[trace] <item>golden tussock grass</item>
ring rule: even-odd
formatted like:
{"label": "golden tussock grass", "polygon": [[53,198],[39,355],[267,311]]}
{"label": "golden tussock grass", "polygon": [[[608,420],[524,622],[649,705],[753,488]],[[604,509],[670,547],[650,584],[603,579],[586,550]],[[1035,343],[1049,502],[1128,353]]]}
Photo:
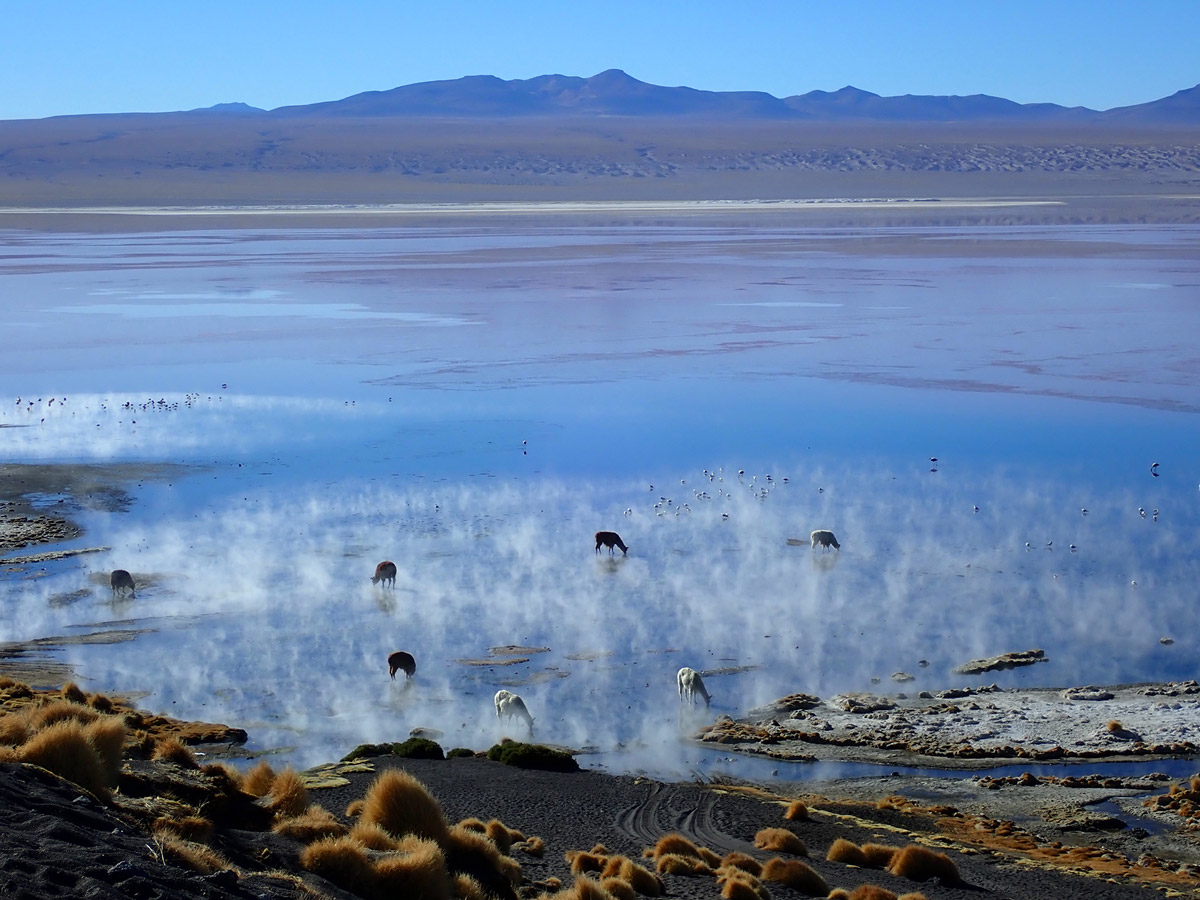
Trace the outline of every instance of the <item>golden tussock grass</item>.
{"label": "golden tussock grass", "polygon": [[191,750],[184,743],[174,736],[167,736],[156,741],[151,757],[153,760],[170,762],[185,768],[198,769],[199,764]]}
{"label": "golden tussock grass", "polygon": [[513,848],[536,858],[543,858],[545,851],[545,844],[543,838],[536,836],[531,836],[516,844]]}
{"label": "golden tussock grass", "polygon": [[124,724],[120,718],[111,716],[103,716],[84,726],[83,733],[96,749],[107,776],[115,784],[123,762],[126,739],[126,732]]}
{"label": "golden tussock grass", "polygon": [[670,833],[661,837],[652,848],[648,848],[645,855],[657,858],[664,855],[679,855],[700,858],[699,849],[696,844],[682,834],[676,833]]}
{"label": "golden tussock grass", "polygon": [[864,857],[864,866],[872,868],[888,868],[895,854],[900,851],[898,847],[874,843],[865,843],[860,848]]}
{"label": "golden tussock grass", "polygon": [[364,800],[360,798],[351,801],[347,806],[344,814],[348,818],[357,818],[361,816],[365,805]]}
{"label": "golden tussock grass", "polygon": [[809,811],[807,805],[803,802],[799,800],[793,800],[785,811],[784,818],[788,820],[810,820]]}
{"label": "golden tussock grass", "polygon": [[654,873],[625,856],[617,855],[608,858],[607,862],[601,873],[602,880],[611,877],[619,879],[629,885],[633,891],[643,896],[654,897],[662,895],[665,891],[665,887],[661,879]]}
{"label": "golden tussock grass", "polygon": [[470,817],[464,819],[457,823],[459,827],[483,833],[487,832],[487,826],[482,820],[476,817]]}
{"label": "golden tussock grass", "polygon": [[377,776],[365,794],[361,821],[379,825],[395,837],[413,834],[440,842],[445,841],[449,830],[439,804],[421,782],[407,773],[397,769],[388,769]]}
{"label": "golden tussock grass", "polygon": [[1108,732],[1113,733],[1120,732],[1124,730],[1122,725],[1119,720],[1110,720],[1106,726]]}
{"label": "golden tussock grass", "polygon": [[364,847],[348,836],[319,840],[308,845],[301,851],[300,860],[302,867],[342,888],[366,897],[375,885],[375,871]]}
{"label": "golden tussock grass", "polygon": [[405,842],[405,849],[382,858],[375,863],[376,897],[410,897],[425,900],[448,900],[452,896],[453,882],[448,872],[445,853],[435,841],[427,839]]}
{"label": "golden tussock grass", "polygon": [[276,775],[266,796],[267,808],[280,817],[290,817],[302,815],[307,809],[309,805],[308,791],[299,774],[289,766]]}
{"label": "golden tussock grass", "polygon": [[83,705],[87,705],[87,695],[74,682],[68,682],[63,685],[61,689],[61,697],[65,700],[72,703]]}
{"label": "golden tussock grass", "polygon": [[589,872],[602,872],[607,862],[607,857],[602,855],[586,851],[572,851],[564,852],[564,860],[569,864],[571,873],[577,875]]}
{"label": "golden tussock grass", "polygon": [[718,883],[721,888],[721,896],[730,900],[770,900],[770,892],[756,877],[742,870],[734,868],[718,875]]}
{"label": "golden tussock grass", "polygon": [[34,730],[38,730],[61,721],[70,720],[76,721],[82,724],[88,724],[99,718],[100,714],[89,707],[80,705],[64,699],[50,702],[28,711],[27,716],[30,727]]}
{"label": "golden tussock grass", "polygon": [[114,701],[105,695],[97,693],[90,695],[87,699],[87,703],[90,707],[103,714],[111,714],[115,712],[116,708]]}
{"label": "golden tussock grass", "polygon": [[232,868],[228,861],[216,851],[205,845],[186,840],[168,832],[155,834],[155,842],[164,858],[200,874],[210,874],[219,870]]}
{"label": "golden tussock grass", "polygon": [[808,865],[798,860],[786,860],[776,857],[767,861],[763,866],[762,879],[783,884],[806,895],[824,897],[829,893],[829,886],[823,877]]}
{"label": "golden tussock grass", "polygon": [[911,892],[900,895],[896,900],[927,900],[926,896],[920,892]]}
{"label": "golden tussock grass", "polygon": [[108,800],[110,788],[116,784],[117,772],[110,767],[87,735],[83,726],[76,720],[63,720],[40,730],[12,753],[12,758],[22,762],[38,765],[90,792],[101,800]]}
{"label": "golden tussock grass", "polygon": [[828,900],[849,900],[850,896],[849,891],[843,888],[836,888],[831,890],[827,896]]}
{"label": "golden tussock grass", "polygon": [[860,867],[867,867],[867,858],[861,847],[853,842],[843,838],[837,838],[831,845],[826,856],[827,860]]}
{"label": "golden tussock grass", "polygon": [[23,716],[12,714],[0,716],[0,745],[12,747],[19,746],[27,740],[32,733],[27,721]]}
{"label": "golden tussock grass", "polygon": [[241,771],[226,763],[221,762],[205,763],[200,769],[226,792],[241,791],[243,778]]}
{"label": "golden tussock grass", "polygon": [[358,842],[370,850],[385,852],[395,850],[397,846],[397,841],[381,827],[373,823],[358,822],[349,831],[350,838]]}
{"label": "golden tussock grass", "polygon": [[887,869],[891,874],[917,881],[924,881],[937,877],[945,884],[958,884],[961,879],[956,865],[947,855],[916,844],[910,844],[901,849],[892,859]]}
{"label": "golden tussock grass", "polygon": [[592,854],[604,856],[609,855],[609,851],[603,843],[597,843],[592,847],[590,851]]}
{"label": "golden tussock grass", "polygon": [[210,820],[201,816],[185,816],[179,817],[163,816],[156,819],[151,828],[152,833],[156,835],[171,834],[184,840],[196,843],[207,844],[213,838],[214,826]]}
{"label": "golden tussock grass", "polygon": [[241,790],[255,797],[263,797],[269,792],[277,774],[266,760],[261,760],[246,773],[242,779]]}
{"label": "golden tussock grass", "polygon": [[478,880],[466,873],[457,873],[452,880],[452,888],[453,896],[462,900],[494,900],[493,896],[485,890]]}
{"label": "golden tussock grass", "polygon": [[500,874],[514,884],[520,883],[522,875],[521,866],[517,861],[502,853],[486,835],[456,826],[448,831],[441,844],[444,848],[449,865],[453,870],[487,868]]}
{"label": "golden tussock grass", "polygon": [[584,876],[576,877],[574,884],[564,891],[549,895],[557,900],[615,900],[612,894],[607,891],[597,880]]}
{"label": "golden tussock grass", "polygon": [[1196,792],[1200,792],[1200,774],[1195,774],[1189,777],[1189,786],[1191,791]]}
{"label": "golden tussock grass", "polygon": [[303,843],[308,843],[325,838],[342,836],[349,833],[349,829],[338,821],[329,811],[316,804],[311,804],[301,815],[282,818],[273,825],[272,832],[297,839]]}
{"label": "golden tussock grass", "polygon": [[745,853],[737,851],[732,851],[724,856],[721,861],[721,868],[734,868],[739,869],[757,877],[761,874],[762,868],[762,864],[757,860]]}
{"label": "golden tussock grass", "polygon": [[849,900],[897,900],[897,895],[893,892],[877,885],[871,884],[866,884],[856,887],[849,895]]}
{"label": "golden tussock grass", "polygon": [[512,833],[503,823],[496,819],[492,819],[486,824],[485,829],[486,834],[503,854],[509,854],[513,842]]}
{"label": "golden tussock grass", "polygon": [[789,830],[781,828],[765,828],[755,834],[754,845],[760,849],[777,852],[784,852],[800,856],[808,856],[807,848],[801,839]]}
{"label": "golden tussock grass", "polygon": [[618,877],[614,876],[603,876],[600,881],[601,887],[618,900],[636,900],[636,893],[632,885]]}
{"label": "golden tussock grass", "polygon": [[692,877],[699,876],[710,876],[715,874],[714,869],[697,856],[669,853],[656,856],[656,868],[659,873]]}

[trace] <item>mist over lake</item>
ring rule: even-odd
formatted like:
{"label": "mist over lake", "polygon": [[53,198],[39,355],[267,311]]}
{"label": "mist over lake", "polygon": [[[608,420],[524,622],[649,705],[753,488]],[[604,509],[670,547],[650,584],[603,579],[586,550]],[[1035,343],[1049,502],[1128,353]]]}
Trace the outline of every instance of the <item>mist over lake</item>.
{"label": "mist over lake", "polygon": [[[616,215],[461,219],[409,227],[76,234],[0,233],[8,344],[0,359],[0,436],[8,463],[172,463],[184,468],[125,484],[127,503],[91,503],[77,496],[38,497],[42,509],[71,516],[85,532],[66,546],[109,550],[0,569],[0,643],[113,631],[128,639],[65,644],[55,652],[91,691],[143,692],[147,709],[246,727],[252,749],[278,748],[300,766],[339,757],[360,742],[404,739],[417,726],[441,730],[443,746],[485,747],[525,726],[497,723],[491,697],[502,686],[526,698],[538,740],[597,750],[603,766],[687,766],[683,737],[721,712],[735,716],[785,694],[938,689],[965,682],[1060,686],[1194,678],[1200,658],[1195,609],[1200,560],[1199,228],[1193,226],[817,227],[800,215]],[[952,672],[968,659],[1038,647],[1046,663],[975,678]],[[681,710],[674,673],[685,664],[706,673],[712,709]],[[386,655],[403,648],[418,660],[413,681],[388,679]],[[107,574],[116,567],[135,573],[137,597],[113,598]],[[619,531],[630,552],[594,552],[596,530]],[[379,560],[398,563],[395,589],[370,583]],[[810,531],[834,530],[841,550],[810,549]]]}

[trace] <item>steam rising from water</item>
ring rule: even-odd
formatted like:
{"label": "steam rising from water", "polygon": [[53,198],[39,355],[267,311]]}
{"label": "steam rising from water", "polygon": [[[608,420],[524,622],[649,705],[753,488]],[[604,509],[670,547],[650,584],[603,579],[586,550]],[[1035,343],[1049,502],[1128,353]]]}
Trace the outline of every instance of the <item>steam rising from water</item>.
{"label": "steam rising from water", "polygon": [[[497,723],[490,697],[501,686],[522,694],[536,720],[536,739],[669,762],[680,754],[679,737],[721,712],[736,716],[784,694],[936,689],[976,681],[951,670],[972,657],[1043,647],[1050,662],[985,680],[1046,685],[1193,677],[1198,656],[1193,613],[1200,563],[1196,499],[1165,478],[1140,495],[1002,472],[898,471],[886,466],[781,463],[738,472],[744,461],[718,460],[702,470],[657,471],[638,478],[492,476],[417,484],[372,470],[313,479],[310,470],[210,468],[172,485],[144,485],[131,512],[84,511],[87,545],[108,544],[111,552],[77,558],[37,580],[4,582],[2,641],[24,640],[108,621],[151,629],[130,643],[69,646],[64,653],[92,686],[151,692],[144,705],[176,715],[242,725],[256,747],[295,746],[292,759],[302,766],[338,757],[362,741],[402,740],[415,727],[439,729],[443,746],[487,747],[504,734],[522,738],[524,725]],[[293,413],[313,414],[313,405],[226,397],[185,431],[138,422],[139,447],[124,428],[101,428],[124,454],[190,452],[251,410],[266,432],[243,437],[269,443]],[[680,708],[673,674],[685,664],[705,673],[714,709],[693,714]],[[112,599],[105,578],[116,567],[131,569],[141,584],[135,600]],[[386,656],[398,648],[414,653],[418,668],[412,683],[387,679]],[[631,549],[628,557],[594,554],[592,533],[617,529]],[[326,404],[322,413],[344,424],[378,420],[380,411]],[[806,538],[814,528],[831,528],[843,544],[840,552],[813,551]],[[383,558],[400,566],[394,592],[368,579]],[[70,413],[56,413],[61,430],[45,431],[68,444],[77,439]],[[899,687],[889,677],[902,670],[917,680]],[[98,400],[76,406],[97,413]]]}

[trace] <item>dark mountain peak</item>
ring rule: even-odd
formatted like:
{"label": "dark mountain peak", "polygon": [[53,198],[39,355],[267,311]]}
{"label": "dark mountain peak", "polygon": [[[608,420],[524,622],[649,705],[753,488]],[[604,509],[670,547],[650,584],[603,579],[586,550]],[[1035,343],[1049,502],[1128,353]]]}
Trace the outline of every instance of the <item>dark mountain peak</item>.
{"label": "dark mountain peak", "polygon": [[1105,120],[1120,122],[1137,121],[1160,124],[1183,124],[1194,125],[1200,121],[1200,84],[1190,88],[1181,90],[1167,97],[1151,102],[1111,109],[1102,114]]}
{"label": "dark mountain peak", "polygon": [[255,114],[264,113],[265,110],[247,104],[243,102],[225,102],[206,107],[190,110],[190,112],[199,113],[250,114]]}

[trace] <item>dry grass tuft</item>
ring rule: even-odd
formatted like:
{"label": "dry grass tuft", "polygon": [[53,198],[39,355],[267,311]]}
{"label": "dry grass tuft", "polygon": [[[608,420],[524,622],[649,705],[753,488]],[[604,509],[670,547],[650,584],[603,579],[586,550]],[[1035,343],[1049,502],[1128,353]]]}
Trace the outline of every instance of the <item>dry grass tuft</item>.
{"label": "dry grass tuft", "polygon": [[383,852],[389,852],[397,849],[397,841],[382,828],[376,824],[359,822],[352,827],[349,832],[349,837],[363,845],[366,849]]}
{"label": "dry grass tuft", "polygon": [[305,847],[299,857],[303,868],[314,873],[338,886],[361,896],[369,896],[376,883],[374,868],[363,846],[348,836],[319,840]]}
{"label": "dry grass tuft", "polygon": [[513,840],[511,831],[501,822],[496,819],[492,819],[485,825],[485,832],[502,854],[507,854],[510,852]]}
{"label": "dry grass tuft", "polygon": [[228,861],[213,849],[202,844],[186,840],[168,832],[155,834],[154,840],[162,857],[170,860],[181,866],[205,875],[224,869],[232,868]]}
{"label": "dry grass tuft", "polygon": [[780,883],[809,896],[825,897],[829,891],[829,886],[823,877],[808,865],[798,860],[786,860],[776,857],[769,860],[763,865],[762,880]]}
{"label": "dry grass tuft", "polygon": [[167,736],[156,741],[151,757],[153,760],[170,762],[185,768],[196,769],[200,768],[199,764],[191,750],[184,743],[174,736]]}
{"label": "dry grass tuft", "polygon": [[551,895],[557,900],[615,900],[612,894],[607,891],[599,882],[587,877],[577,877],[572,887],[564,891]]}
{"label": "dry grass tuft", "polygon": [[155,820],[151,828],[152,833],[156,835],[170,834],[187,841],[195,843],[207,844],[211,841],[214,830],[214,825],[209,819],[199,816],[184,816],[180,817],[162,816]]}
{"label": "dry grass tuft", "polygon": [[636,893],[632,885],[618,877],[613,876],[601,877],[600,883],[601,887],[618,900],[636,900]]}
{"label": "dry grass tuft", "polygon": [[741,869],[731,868],[718,875],[718,882],[721,888],[721,895],[728,900],[770,900],[770,893],[758,878]]}
{"label": "dry grass tuft", "polygon": [[873,884],[863,884],[854,889],[849,896],[849,900],[897,900],[897,896],[894,892]]}
{"label": "dry grass tuft", "polygon": [[302,815],[307,809],[309,805],[308,791],[302,779],[294,769],[288,767],[276,775],[266,796],[267,808],[280,817],[293,817]]}
{"label": "dry grass tuft", "polygon": [[911,892],[900,895],[896,900],[927,900],[926,896],[920,892]]}
{"label": "dry grass tuft", "polygon": [[447,839],[449,830],[439,804],[420,781],[407,773],[397,769],[389,769],[377,775],[365,795],[361,821],[377,824],[397,838],[412,834],[442,843]]}
{"label": "dry grass tuft", "polygon": [[523,841],[516,843],[513,848],[536,858],[543,858],[545,851],[545,844],[543,838],[536,836],[530,836]]}
{"label": "dry grass tuft", "polygon": [[449,866],[456,871],[462,869],[477,871],[485,869],[499,873],[513,884],[519,883],[522,876],[521,866],[512,858],[502,853],[486,835],[456,826],[449,830],[442,842]]}
{"label": "dry grass tuft", "polygon": [[442,849],[434,840],[420,839],[415,841],[406,841],[403,850],[380,859],[375,866],[377,895],[383,897],[411,897],[423,900],[449,900],[453,895],[453,883],[447,870],[446,857]]}
{"label": "dry grass tuft", "polygon": [[659,873],[692,877],[699,876],[710,876],[715,874],[714,869],[697,856],[666,853],[656,857],[656,868]]}
{"label": "dry grass tuft", "polygon": [[761,874],[762,868],[762,864],[757,860],[745,853],[737,851],[732,851],[724,856],[721,861],[721,868],[735,868],[757,877]]}
{"label": "dry grass tuft", "polygon": [[485,890],[483,886],[474,877],[464,873],[459,873],[453,876],[452,882],[453,896],[462,900],[494,900],[493,895]]}
{"label": "dry grass tuft", "polygon": [[827,860],[860,867],[867,867],[867,858],[860,846],[844,838],[837,838],[830,847],[826,856]]}
{"label": "dry grass tuft", "polygon": [[603,843],[597,843],[592,848],[590,852],[596,855],[607,856],[611,853]]}
{"label": "dry grass tuft", "polygon": [[[665,886],[661,878],[655,873],[624,856],[610,857],[610,863],[602,874],[606,876],[613,876],[630,885],[633,891],[643,896],[652,897],[662,896],[665,892]],[[614,860],[619,862],[614,872],[609,870]]]}
{"label": "dry grass tuft", "polygon": [[1108,732],[1113,733],[1117,733],[1124,730],[1122,725],[1119,720],[1109,720],[1106,726]]}
{"label": "dry grass tuft", "polygon": [[82,705],[86,705],[88,701],[87,695],[74,682],[68,682],[61,687],[61,697],[68,702]]}
{"label": "dry grass tuft", "polygon": [[810,818],[808,808],[806,804],[799,800],[793,800],[789,805],[783,817],[788,820],[799,820],[806,821]]}
{"label": "dry grass tuft", "polygon": [[462,820],[458,823],[458,827],[464,828],[482,833],[486,833],[487,827],[485,823],[480,819],[476,817],[470,817]]}
{"label": "dry grass tuft", "polygon": [[249,770],[242,779],[241,789],[252,796],[261,797],[267,795],[276,777],[276,773],[266,760],[260,760],[254,767]]}
{"label": "dry grass tuft", "polygon": [[360,798],[352,801],[347,805],[344,815],[348,818],[357,818],[361,816],[365,806],[364,801]]}
{"label": "dry grass tuft", "polygon": [[602,855],[586,851],[565,851],[564,860],[569,864],[571,873],[577,875],[589,872],[602,872],[607,862],[607,857]]}
{"label": "dry grass tuft", "polygon": [[12,757],[18,761],[38,765],[90,792],[101,800],[108,800],[111,787],[115,785],[117,773],[107,766],[104,759],[87,735],[83,726],[77,720],[63,720],[40,730],[13,752]]}
{"label": "dry grass tuft", "polygon": [[910,844],[901,849],[892,859],[887,869],[892,874],[918,881],[925,881],[935,877],[940,879],[943,884],[958,884],[961,880],[956,864],[946,855],[916,844]]}
{"label": "dry grass tuft", "polygon": [[801,839],[789,830],[781,828],[766,828],[761,830],[755,835],[754,844],[760,849],[776,852],[784,852],[800,856],[808,856],[807,848]]}
{"label": "dry grass tuft", "polygon": [[864,863],[865,867],[885,869],[890,865],[895,854],[899,852],[898,847],[873,843],[866,843],[860,847],[864,857]]}
{"label": "dry grass tuft", "polygon": [[116,708],[116,704],[106,695],[97,693],[90,695],[87,699],[87,704],[101,714],[111,714],[115,712]]}
{"label": "dry grass tuft", "polygon": [[330,812],[316,804],[312,804],[301,815],[282,818],[270,829],[275,833],[294,838],[306,844],[321,839],[346,835],[349,831],[346,826],[341,824]]}
{"label": "dry grass tuft", "polygon": [[700,858],[700,854],[698,846],[685,836],[678,833],[670,833],[660,838],[653,847],[648,850],[646,854],[656,859],[664,855],[676,855]]}
{"label": "dry grass tuft", "polygon": [[16,747],[24,743],[32,733],[27,721],[23,716],[11,714],[0,716],[0,746]]}
{"label": "dry grass tuft", "polygon": [[831,890],[827,896],[828,900],[849,900],[850,896],[849,891],[843,888],[836,888]]}
{"label": "dry grass tuft", "polygon": [[35,731],[39,730],[62,721],[76,721],[82,724],[89,724],[97,720],[100,714],[89,707],[77,704],[67,700],[63,699],[50,702],[30,710],[27,715],[30,728]]}

